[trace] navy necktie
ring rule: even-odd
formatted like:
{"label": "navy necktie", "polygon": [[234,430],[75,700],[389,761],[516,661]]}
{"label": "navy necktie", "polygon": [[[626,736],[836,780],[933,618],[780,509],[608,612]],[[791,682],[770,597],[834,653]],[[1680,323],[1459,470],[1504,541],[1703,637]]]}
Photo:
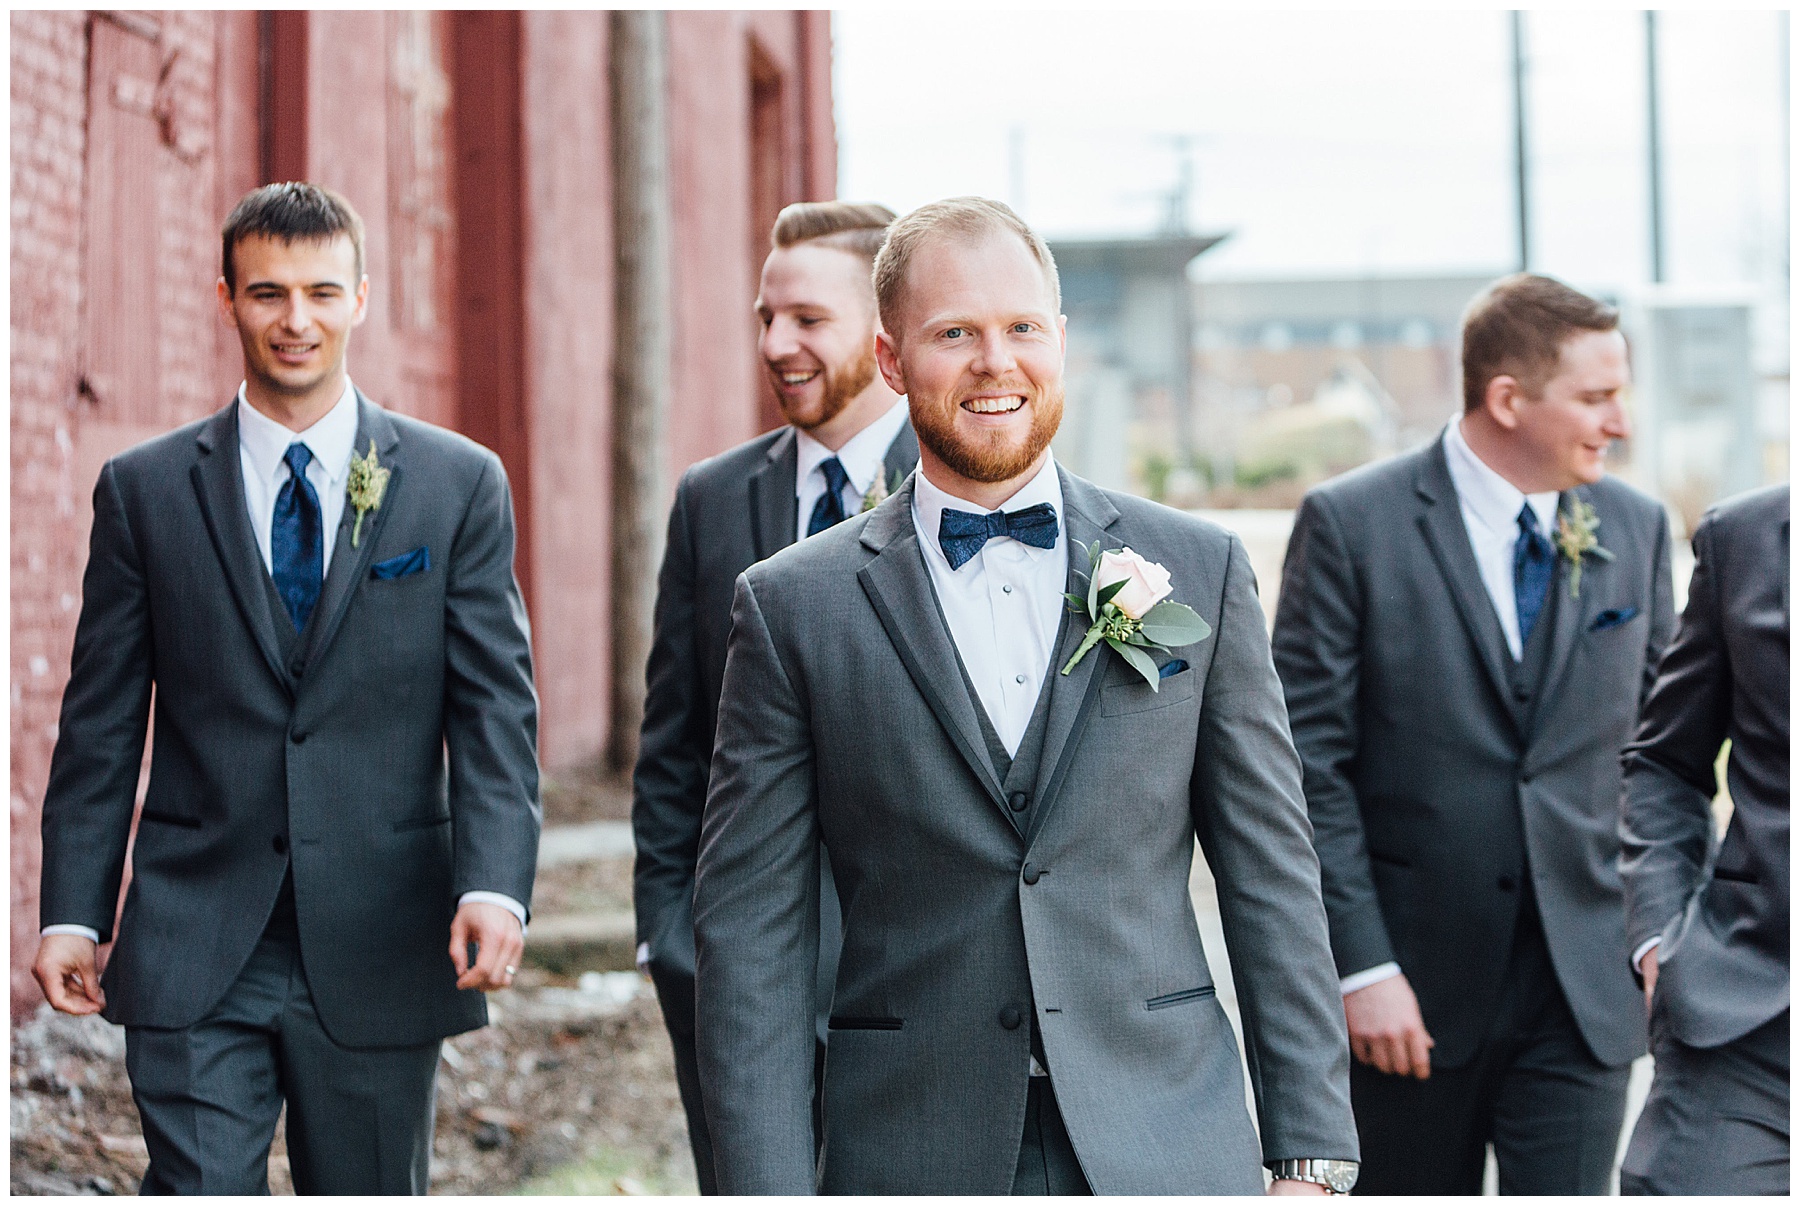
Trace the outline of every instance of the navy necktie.
{"label": "navy necktie", "polygon": [[826,479],[827,488],[814,507],[808,526],[807,535],[812,536],[846,519],[843,503],[843,491],[848,483],[847,474],[838,458],[834,456],[821,463],[819,467]]}
{"label": "navy necktie", "polygon": [[941,514],[939,537],[940,545],[952,569],[956,570],[978,553],[991,538],[1007,536],[1033,547],[1049,549],[1055,546],[1060,531],[1054,506],[1045,502],[1011,512],[995,511],[984,515],[946,508]]}
{"label": "navy necktie", "polygon": [[275,503],[271,533],[271,557],[274,582],[296,630],[303,630],[320,594],[323,576],[323,550],[321,508],[316,492],[305,474],[312,457],[310,449],[301,441],[289,445],[283,458],[290,469],[290,478],[279,490]]}
{"label": "navy necktie", "polygon": [[1555,569],[1555,555],[1550,543],[1540,529],[1535,511],[1527,501],[1516,519],[1520,532],[1514,548],[1514,588],[1521,647],[1528,638],[1548,596]]}

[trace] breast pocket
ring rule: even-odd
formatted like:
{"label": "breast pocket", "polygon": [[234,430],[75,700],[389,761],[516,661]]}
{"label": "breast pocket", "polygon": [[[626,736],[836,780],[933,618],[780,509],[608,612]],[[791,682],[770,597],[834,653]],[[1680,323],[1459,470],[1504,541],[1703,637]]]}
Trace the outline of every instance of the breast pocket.
{"label": "breast pocket", "polygon": [[1197,674],[1191,667],[1161,680],[1156,691],[1134,671],[1127,671],[1129,678],[1105,683],[1101,693],[1102,716],[1120,716],[1168,708],[1192,700],[1195,695]]}

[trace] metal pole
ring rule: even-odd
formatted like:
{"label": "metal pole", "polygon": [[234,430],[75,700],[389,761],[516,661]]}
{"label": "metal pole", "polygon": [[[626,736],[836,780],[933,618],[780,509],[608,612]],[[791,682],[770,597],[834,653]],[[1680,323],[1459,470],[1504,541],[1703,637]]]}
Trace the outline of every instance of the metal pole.
{"label": "metal pole", "polygon": [[671,294],[669,174],[666,102],[666,16],[658,11],[622,10],[611,13],[610,59],[616,256],[610,597],[612,629],[610,765],[625,772],[635,764],[643,712],[661,538],[663,431],[671,393]]}
{"label": "metal pole", "polygon": [[1645,11],[1645,21],[1649,219],[1652,282],[1660,283],[1665,280],[1664,222],[1663,216],[1657,42],[1657,15],[1655,11]]}
{"label": "metal pole", "polygon": [[1515,179],[1518,267],[1521,272],[1528,271],[1530,264],[1530,237],[1528,191],[1528,169],[1524,55],[1522,13],[1516,9],[1510,13],[1515,145]]}

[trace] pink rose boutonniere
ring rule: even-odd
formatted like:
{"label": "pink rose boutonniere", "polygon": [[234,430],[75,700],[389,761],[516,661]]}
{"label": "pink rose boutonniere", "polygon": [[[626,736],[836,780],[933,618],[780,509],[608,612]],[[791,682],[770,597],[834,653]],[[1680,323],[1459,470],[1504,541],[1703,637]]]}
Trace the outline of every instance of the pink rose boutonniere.
{"label": "pink rose boutonniere", "polygon": [[1162,651],[1199,642],[1211,635],[1211,626],[1189,607],[1167,600],[1172,591],[1171,576],[1165,567],[1126,548],[1103,552],[1097,541],[1092,547],[1076,542],[1090,560],[1087,594],[1066,594],[1070,608],[1090,621],[1089,631],[1060,673],[1067,676],[1088,652],[1103,641],[1142,675],[1153,691],[1160,690],[1159,670],[1149,651]]}

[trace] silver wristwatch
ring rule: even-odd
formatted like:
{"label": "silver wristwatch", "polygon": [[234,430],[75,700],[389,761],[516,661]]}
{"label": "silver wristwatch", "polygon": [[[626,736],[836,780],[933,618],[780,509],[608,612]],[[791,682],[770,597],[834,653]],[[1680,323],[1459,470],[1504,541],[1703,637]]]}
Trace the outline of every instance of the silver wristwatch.
{"label": "silver wristwatch", "polygon": [[1302,1181],[1321,1185],[1331,1194],[1349,1194],[1357,1179],[1360,1165],[1354,1161],[1335,1159],[1286,1159],[1272,1162],[1268,1166],[1274,1179]]}

